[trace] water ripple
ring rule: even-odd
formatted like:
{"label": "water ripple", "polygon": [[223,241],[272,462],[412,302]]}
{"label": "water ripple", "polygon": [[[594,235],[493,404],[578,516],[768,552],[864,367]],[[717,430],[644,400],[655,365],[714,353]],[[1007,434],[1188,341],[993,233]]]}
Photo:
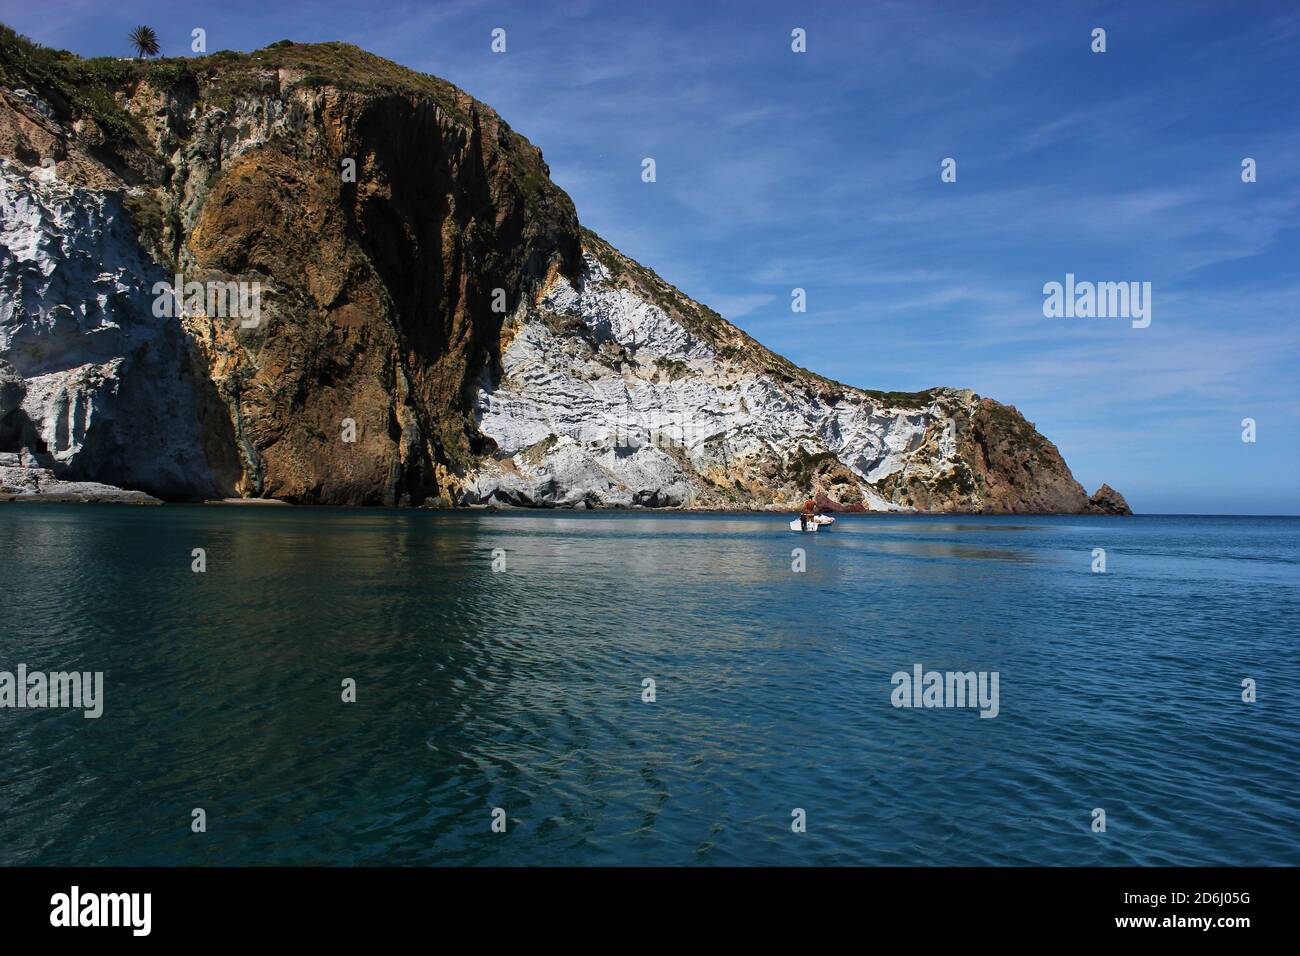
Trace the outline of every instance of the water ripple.
{"label": "water ripple", "polygon": [[[780,516],[464,514],[351,510],[139,509],[0,507],[0,668],[104,670],[107,708],[99,721],[69,711],[0,711],[0,864],[1235,864],[1300,862],[1300,719],[1294,706],[1300,522],[1288,519],[923,518],[844,516],[830,535],[790,536]],[[933,670],[999,671],[1000,715],[985,721],[970,709],[894,709],[889,676],[916,663]],[[1092,548],[1107,548],[1108,574],[1090,574]],[[207,810],[208,834],[190,833],[192,808]],[[207,573],[190,572],[192,548],[207,549]],[[1242,678],[1258,682],[1258,702],[1241,702]],[[357,703],[340,701],[343,679],[357,681]],[[1106,809],[1107,832],[1091,832],[1093,808]],[[507,833],[492,832],[493,807],[506,810]],[[806,572],[792,573],[793,547],[805,549]],[[791,832],[794,809],[806,812],[807,833]],[[493,550],[505,551],[507,571],[492,572]],[[656,701],[642,702],[644,680],[655,680]]]}

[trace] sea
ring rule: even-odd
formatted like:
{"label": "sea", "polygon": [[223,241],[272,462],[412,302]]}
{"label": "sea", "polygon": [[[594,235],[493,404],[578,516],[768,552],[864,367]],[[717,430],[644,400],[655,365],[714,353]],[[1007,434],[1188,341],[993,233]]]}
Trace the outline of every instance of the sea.
{"label": "sea", "polygon": [[98,717],[83,706],[16,706],[17,684],[0,712],[0,865],[1182,865],[1300,864],[1300,517],[841,515],[830,531],[791,533],[788,515],[13,504],[0,505],[0,672],[101,674]]}

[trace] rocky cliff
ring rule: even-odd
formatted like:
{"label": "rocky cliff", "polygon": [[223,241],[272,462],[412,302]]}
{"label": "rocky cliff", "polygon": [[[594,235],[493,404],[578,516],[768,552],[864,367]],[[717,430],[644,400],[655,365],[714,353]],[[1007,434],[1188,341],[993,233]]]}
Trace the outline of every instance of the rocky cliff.
{"label": "rocky cliff", "polygon": [[155,62],[89,60],[38,48],[6,31],[0,43],[0,453],[29,452],[24,460],[62,480],[109,483],[167,498],[260,497],[307,503],[432,503],[729,508],[787,507],[814,491],[831,507],[936,511],[1065,512],[1127,510],[1111,489],[1091,502],[1058,453],[1015,409],[958,389],[896,394],[851,388],[797,368],[585,229],[537,150],[490,109],[450,85],[341,44],[276,44],[258,52]]}

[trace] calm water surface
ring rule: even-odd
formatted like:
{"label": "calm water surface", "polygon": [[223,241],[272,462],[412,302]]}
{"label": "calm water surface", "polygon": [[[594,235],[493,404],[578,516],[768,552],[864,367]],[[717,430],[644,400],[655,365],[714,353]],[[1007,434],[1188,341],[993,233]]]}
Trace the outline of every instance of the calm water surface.
{"label": "calm water surface", "polygon": [[[105,716],[88,721],[77,711],[0,710],[0,864],[1300,864],[1300,519],[844,516],[831,534],[792,535],[781,516],[538,513],[464,514],[367,510],[0,505],[0,669],[105,671]],[[981,720],[975,710],[894,709],[889,676],[918,662],[927,669],[999,671],[1000,715]],[[1108,574],[1091,574],[1092,548],[1106,548]],[[508,811],[508,833],[490,832],[492,807]],[[206,809],[208,833],[190,833],[192,808]],[[807,810],[808,833],[790,832],[794,807]],[[341,680],[356,679],[358,702],[341,703]],[[190,571],[194,547],[207,549],[207,573]],[[807,572],[791,572],[793,547],[806,548]],[[1242,703],[1241,680],[1257,681],[1258,702]],[[1107,833],[1090,832],[1095,807],[1107,811]],[[657,681],[657,702],[640,700],[645,677]],[[507,571],[492,572],[493,549],[505,550]]]}

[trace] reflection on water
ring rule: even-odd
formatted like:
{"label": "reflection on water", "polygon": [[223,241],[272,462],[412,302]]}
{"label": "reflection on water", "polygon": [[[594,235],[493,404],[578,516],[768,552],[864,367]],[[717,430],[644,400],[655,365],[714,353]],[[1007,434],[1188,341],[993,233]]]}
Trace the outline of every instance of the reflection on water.
{"label": "reflection on water", "polygon": [[[0,864],[25,863],[1296,863],[1300,824],[1292,795],[1300,756],[1300,726],[1284,692],[1300,679],[1295,650],[1297,521],[1285,519],[931,518],[843,516],[831,533],[791,535],[782,516],[406,512],[343,509],[0,507],[0,666],[105,671],[106,715],[96,722],[66,711],[0,711]],[[894,710],[889,675],[912,666],[1001,672],[1001,715],[991,721],[962,710]],[[1091,809],[1107,808],[1108,839],[1089,833]],[[1267,689],[1253,706],[1239,701],[1245,675]],[[1110,574],[1090,574],[1091,548],[1106,547]],[[808,810],[808,833],[789,832],[790,808]],[[490,833],[490,811],[507,809],[509,833]],[[207,810],[208,834],[189,832],[192,808]],[[207,573],[190,572],[194,547],[207,550]],[[357,680],[357,703],[340,702],[343,679]],[[640,699],[645,678],[656,681],[655,703]],[[491,571],[498,548],[507,570]]]}

